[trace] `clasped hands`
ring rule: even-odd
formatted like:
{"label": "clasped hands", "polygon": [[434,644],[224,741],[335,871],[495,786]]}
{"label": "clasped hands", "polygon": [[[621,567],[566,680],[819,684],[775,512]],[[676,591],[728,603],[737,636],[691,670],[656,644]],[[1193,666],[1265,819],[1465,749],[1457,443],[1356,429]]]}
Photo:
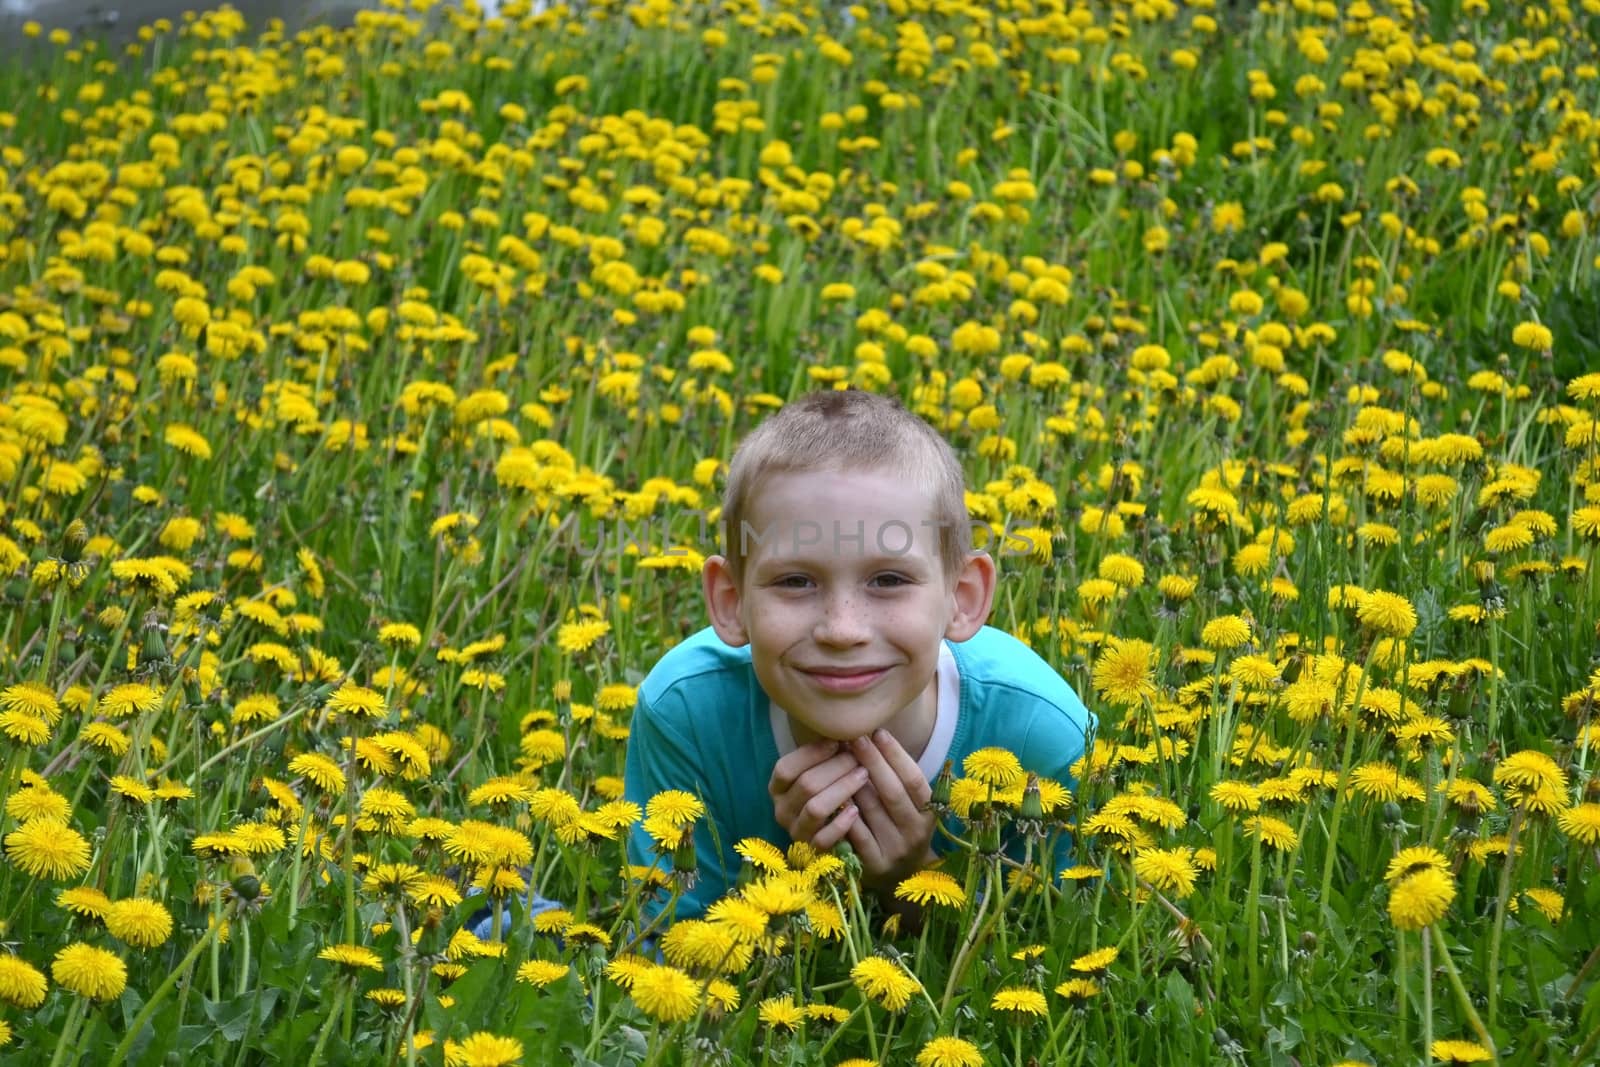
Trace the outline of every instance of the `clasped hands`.
{"label": "clasped hands", "polygon": [[795,841],[807,841],[822,852],[847,839],[861,862],[864,884],[882,892],[891,891],[899,882],[934,861],[931,845],[936,816],[926,808],[932,791],[919,766],[888,731],[880,728],[870,736],[844,742],[822,739],[800,747],[778,760],[768,785],[777,819]]}

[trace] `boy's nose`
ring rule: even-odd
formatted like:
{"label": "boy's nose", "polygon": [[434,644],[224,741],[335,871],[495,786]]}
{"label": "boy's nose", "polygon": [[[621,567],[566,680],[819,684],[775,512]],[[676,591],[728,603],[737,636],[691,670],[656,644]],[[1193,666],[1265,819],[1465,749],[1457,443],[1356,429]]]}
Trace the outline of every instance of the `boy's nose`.
{"label": "boy's nose", "polygon": [[829,597],[815,628],[814,637],[820,644],[833,645],[850,645],[863,643],[869,636],[864,612],[860,610],[860,606],[851,595]]}

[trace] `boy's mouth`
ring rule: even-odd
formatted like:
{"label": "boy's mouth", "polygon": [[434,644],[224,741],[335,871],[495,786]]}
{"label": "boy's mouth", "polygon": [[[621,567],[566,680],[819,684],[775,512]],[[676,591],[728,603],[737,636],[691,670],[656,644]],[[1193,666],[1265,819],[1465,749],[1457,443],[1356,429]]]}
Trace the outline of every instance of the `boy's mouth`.
{"label": "boy's mouth", "polygon": [[887,673],[888,667],[866,668],[834,668],[808,669],[804,671],[819,687],[832,692],[854,692],[867,688]]}

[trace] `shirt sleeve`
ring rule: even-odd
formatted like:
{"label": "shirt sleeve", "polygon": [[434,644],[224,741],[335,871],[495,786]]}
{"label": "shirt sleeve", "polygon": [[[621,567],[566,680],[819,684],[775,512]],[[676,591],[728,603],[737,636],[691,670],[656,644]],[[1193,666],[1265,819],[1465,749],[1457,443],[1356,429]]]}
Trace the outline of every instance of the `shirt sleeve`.
{"label": "shirt sleeve", "polygon": [[1043,777],[1050,778],[1076,793],[1076,782],[1071,772],[1072,765],[1082,758],[1092,740],[1096,724],[1095,718],[1073,691],[1068,690],[1072,697],[1072,703],[1062,709],[1050,704],[1040,708],[1028,733],[1023,752],[1018,754],[1023,765]]}
{"label": "shirt sleeve", "polygon": [[[666,790],[681,790],[699,798],[707,811],[696,823],[693,835],[696,857],[694,885],[682,891],[668,920],[696,917],[727,891],[728,875],[714,830],[718,798],[711,794],[701,763],[701,749],[681,733],[664,714],[640,698],[630,725],[625,767],[625,797],[644,808],[652,796]],[[628,839],[628,862],[642,867],[656,863],[664,872],[674,870],[670,854],[657,859],[653,840],[640,823],[633,826]],[[651,899],[640,909],[645,921],[650,921],[664,908],[667,898]]]}

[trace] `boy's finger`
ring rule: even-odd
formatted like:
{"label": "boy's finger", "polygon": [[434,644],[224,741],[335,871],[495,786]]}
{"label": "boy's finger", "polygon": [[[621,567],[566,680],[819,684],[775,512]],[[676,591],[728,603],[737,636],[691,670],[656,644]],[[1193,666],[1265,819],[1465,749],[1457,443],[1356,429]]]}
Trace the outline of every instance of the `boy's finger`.
{"label": "boy's finger", "polygon": [[861,861],[864,869],[868,871],[883,869],[882,852],[875,837],[863,821],[856,819],[850,827],[846,835]]}
{"label": "boy's finger", "polygon": [[775,765],[768,788],[775,796],[790,789],[802,774],[814,766],[830,758],[840,751],[840,743],[829,740],[823,740],[803,745],[780,758]]}
{"label": "boy's finger", "polygon": [[860,810],[860,819],[868,828],[878,842],[888,841],[899,835],[899,831],[892,816],[887,810],[874,785],[870,781],[854,794],[854,802]]}
{"label": "boy's finger", "polygon": [[851,743],[851,752],[868,771],[879,798],[891,821],[897,824],[903,824],[917,817],[918,809],[896,771],[890,764],[873,740],[869,738],[861,738]]}
{"label": "boy's finger", "polygon": [[851,752],[843,751],[802,773],[791,788],[792,792],[800,794],[802,799],[815,794],[859,768],[859,762]]}
{"label": "boy's finger", "polygon": [[814,833],[831,821],[837,811],[848,802],[867,780],[866,771],[858,769],[841,777],[810,797],[799,810],[791,831],[791,837],[803,840],[810,839]]}
{"label": "boy's finger", "polygon": [[834,847],[840,840],[844,839],[851,828],[858,822],[860,815],[858,807],[854,804],[847,804],[834,819],[812,836],[811,843],[817,850],[826,851]]}
{"label": "boy's finger", "polygon": [[872,739],[874,745],[882,754],[904,786],[914,805],[920,810],[931,798],[931,787],[920,766],[888,731],[880,728],[874,732]]}

